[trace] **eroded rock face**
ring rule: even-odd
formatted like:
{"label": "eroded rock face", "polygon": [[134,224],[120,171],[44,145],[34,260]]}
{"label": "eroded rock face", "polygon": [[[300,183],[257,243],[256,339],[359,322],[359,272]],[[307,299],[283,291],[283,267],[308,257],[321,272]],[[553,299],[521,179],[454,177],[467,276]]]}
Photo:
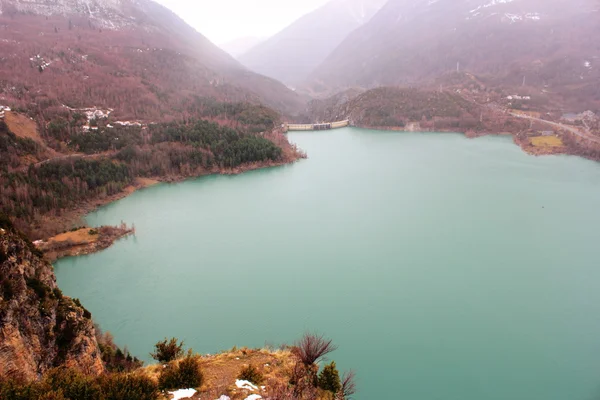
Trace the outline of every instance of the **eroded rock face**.
{"label": "eroded rock face", "polygon": [[57,286],[52,266],[42,259],[41,255],[30,242],[15,231],[0,218],[0,376],[21,376],[27,379],[36,379],[49,369],[56,366],[63,365],[79,368],[86,373],[99,374],[104,370],[91,316],[78,302],[62,295]]}

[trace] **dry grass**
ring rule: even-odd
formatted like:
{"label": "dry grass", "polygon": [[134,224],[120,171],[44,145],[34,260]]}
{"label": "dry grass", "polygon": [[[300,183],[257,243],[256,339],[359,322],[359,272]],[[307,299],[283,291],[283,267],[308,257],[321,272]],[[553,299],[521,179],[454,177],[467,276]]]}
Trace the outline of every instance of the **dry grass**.
{"label": "dry grass", "polygon": [[147,187],[155,185],[159,183],[161,183],[157,180],[156,180],[148,178],[138,177],[136,180],[137,184],[141,186],[142,187]]}
{"label": "dry grass", "polygon": [[38,131],[36,122],[23,115],[18,113],[12,112],[5,112],[5,121],[9,128],[16,136],[24,138],[28,138],[33,140],[40,144],[44,143]]}
{"label": "dry grass", "polygon": [[[251,394],[255,393],[243,389],[239,389],[235,386],[235,382],[242,369],[249,365],[255,366],[265,378],[262,384],[268,387],[275,384],[287,383],[295,361],[294,356],[288,351],[274,351],[241,348],[215,355],[204,356],[199,360],[204,377],[203,387],[192,399],[203,399],[212,400],[217,399],[222,395],[227,395],[233,400],[244,399]],[[159,365],[152,365],[145,368],[145,374],[158,381],[159,372],[163,367]],[[259,390],[260,394],[264,397],[265,391]]]}
{"label": "dry grass", "polygon": [[543,148],[554,148],[561,147],[564,145],[562,141],[559,137],[555,136],[539,136],[530,138],[531,143],[534,147]]}
{"label": "dry grass", "polygon": [[[36,122],[25,115],[10,111],[12,112],[6,112],[4,120],[12,133],[21,138],[31,139],[42,147],[45,158],[51,158],[61,156],[56,151],[48,147],[40,135],[38,129]],[[41,161],[41,160],[33,156],[24,156],[21,161],[22,165],[27,165]]]}
{"label": "dry grass", "polygon": [[88,232],[90,232],[91,228],[83,228],[76,231],[70,232],[66,232],[53,237],[48,240],[48,244],[55,244],[69,241],[75,245],[89,244],[97,241],[100,235],[92,235]]}
{"label": "dry grass", "polygon": [[134,184],[126,187],[122,190],[128,195],[131,194],[140,189],[152,186],[157,184],[161,182],[160,181],[148,178],[139,177],[135,179]]}
{"label": "dry grass", "polygon": [[135,233],[135,228],[130,228],[123,224],[118,227],[105,226],[97,228],[91,228],[87,227],[59,234],[47,240],[36,244],[37,248],[44,252],[46,258],[51,261],[64,257],[90,254],[104,249],[109,247],[118,239],[127,235]]}

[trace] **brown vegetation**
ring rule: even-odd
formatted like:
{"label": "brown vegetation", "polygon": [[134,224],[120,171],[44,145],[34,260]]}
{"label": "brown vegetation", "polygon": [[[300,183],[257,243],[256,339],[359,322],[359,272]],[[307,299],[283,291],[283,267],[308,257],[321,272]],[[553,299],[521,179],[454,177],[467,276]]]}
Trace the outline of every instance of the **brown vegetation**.
{"label": "brown vegetation", "polygon": [[50,261],[54,261],[60,258],[74,256],[85,255],[100,251],[109,247],[117,240],[125,236],[135,233],[135,228],[129,228],[124,223],[117,227],[105,226],[97,228],[84,227],[57,235],[45,241],[39,241],[35,243],[37,248],[44,252],[46,258]]}
{"label": "brown vegetation", "polygon": [[[155,365],[144,368],[145,374],[158,382],[162,379],[171,379],[183,361],[191,357],[198,361],[197,368],[202,373],[202,385],[194,386],[198,391],[193,399],[216,398],[225,395],[234,400],[244,399],[251,394],[258,394],[269,400],[316,400],[349,399],[356,392],[354,372],[349,372],[340,378],[333,362],[319,374],[319,367],[316,363],[304,364],[312,360],[318,360],[336,348],[331,342],[321,336],[306,334],[295,346],[278,350],[237,348],[219,354],[194,357],[188,354],[185,358],[170,362],[167,367],[163,365]],[[255,385],[242,387],[236,385],[237,380],[247,381]]]}

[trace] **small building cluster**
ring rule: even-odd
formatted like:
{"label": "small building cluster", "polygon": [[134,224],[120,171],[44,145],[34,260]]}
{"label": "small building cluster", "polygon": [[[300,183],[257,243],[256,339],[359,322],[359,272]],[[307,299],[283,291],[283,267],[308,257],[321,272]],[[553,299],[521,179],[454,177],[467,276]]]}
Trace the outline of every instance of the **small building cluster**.
{"label": "small building cluster", "polygon": [[596,115],[593,111],[586,111],[578,114],[572,113],[567,113],[562,115],[561,121],[568,123],[575,124],[581,124],[589,128],[596,128],[600,127],[600,116]]}
{"label": "small building cluster", "polygon": [[0,104],[0,119],[4,119],[5,115],[5,112],[8,112],[12,110],[10,108],[6,106],[1,106]]}
{"label": "small building cluster", "polygon": [[507,95],[507,100],[531,100],[531,96],[527,96],[513,95],[509,95],[508,97]]}

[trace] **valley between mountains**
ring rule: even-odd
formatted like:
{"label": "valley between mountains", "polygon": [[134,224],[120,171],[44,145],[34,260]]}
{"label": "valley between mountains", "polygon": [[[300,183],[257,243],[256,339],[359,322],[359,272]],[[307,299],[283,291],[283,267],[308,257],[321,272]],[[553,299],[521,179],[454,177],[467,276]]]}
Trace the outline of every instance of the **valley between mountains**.
{"label": "valley between mountains", "polygon": [[[90,254],[106,249],[120,239],[135,234],[137,228],[124,220],[120,226],[87,227],[84,217],[94,210],[158,183],[171,183],[209,175],[230,175],[296,163],[312,156],[288,140],[287,124],[314,124],[348,120],[351,126],[392,132],[454,132],[475,139],[487,135],[507,135],[529,155],[573,155],[600,162],[600,6],[596,0],[330,0],[268,38],[253,41],[247,50],[230,55],[166,7],[152,0],[0,0],[0,399],[100,399],[125,398],[117,391],[115,397],[79,397],[57,377],[66,369],[69,380],[98,391],[122,386],[149,389],[140,399],[171,398],[166,389],[183,389],[185,385],[156,366],[147,367],[93,323],[91,314],[79,300],[64,296],[58,287],[51,262],[66,257]],[[306,335],[295,344],[276,350],[233,349],[217,356],[197,357],[170,343],[175,356],[159,360],[167,371],[205,370],[205,377],[196,382],[193,398],[224,395],[226,399],[349,399],[355,392],[354,374],[338,374],[335,362],[320,370],[322,354],[311,360],[311,346],[336,347],[321,335]],[[251,388],[235,386],[235,380],[249,381]],[[237,379],[242,368],[247,379]]]}

